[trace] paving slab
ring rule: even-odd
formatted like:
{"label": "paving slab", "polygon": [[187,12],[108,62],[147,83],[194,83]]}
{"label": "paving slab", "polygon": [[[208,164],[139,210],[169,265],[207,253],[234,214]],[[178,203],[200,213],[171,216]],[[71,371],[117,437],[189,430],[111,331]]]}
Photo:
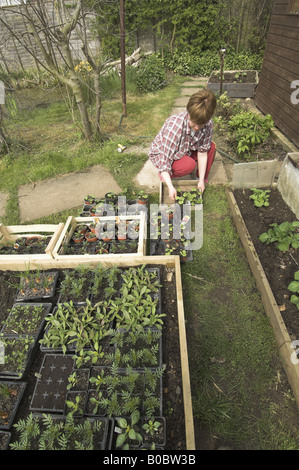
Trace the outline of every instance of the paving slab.
{"label": "paving slab", "polygon": [[170,116],[174,114],[177,114],[181,112],[186,111],[186,107],[174,107],[171,109]]}
{"label": "paving slab", "polygon": [[212,185],[225,185],[229,183],[228,178],[222,161],[215,158],[215,160],[212,165],[210,171],[208,179],[208,183]]}
{"label": "paving slab", "polygon": [[189,97],[200,90],[199,89],[198,87],[183,87],[181,90],[181,96],[187,96]]}
{"label": "paving slab", "polygon": [[189,100],[189,96],[181,96],[177,98],[174,102],[173,106],[176,107],[186,107],[187,104]]}
{"label": "paving slab", "polygon": [[97,165],[84,171],[64,175],[43,181],[34,185],[30,184],[21,186],[18,191],[20,214],[20,222],[24,223],[65,210],[74,208],[83,205],[84,196],[91,194],[100,198],[104,196],[107,192],[112,191],[119,194],[122,190],[109,172],[101,165]]}
{"label": "paving slab", "polygon": [[149,192],[154,192],[159,191],[160,183],[160,181],[157,170],[149,159],[148,159],[145,164],[141,170],[136,176],[134,180],[134,183],[144,188]]}

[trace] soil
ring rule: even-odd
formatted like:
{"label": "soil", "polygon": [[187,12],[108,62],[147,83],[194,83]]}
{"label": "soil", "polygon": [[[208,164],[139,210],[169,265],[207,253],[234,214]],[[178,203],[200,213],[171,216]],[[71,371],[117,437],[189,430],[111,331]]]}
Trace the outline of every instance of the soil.
{"label": "soil", "polygon": [[[159,266],[162,286],[162,310],[166,315],[164,318],[164,330],[162,346],[163,348],[163,363],[166,367],[163,377],[163,414],[166,418],[167,433],[167,439],[165,449],[172,450],[182,450],[186,449],[185,433],[185,421],[184,414],[181,375],[180,347],[178,330],[175,277],[172,269],[164,266]],[[44,354],[38,347],[30,369],[24,380],[27,384],[20,407],[19,407],[13,423],[17,423],[19,419],[24,419],[28,416],[30,403],[32,398],[37,379],[37,375],[40,370],[44,356]],[[15,281],[17,272],[8,271],[0,271],[0,296],[1,300],[0,311],[0,326],[1,328],[8,314],[8,309],[10,309],[15,301],[16,289],[13,285]],[[12,433],[11,442],[19,438],[12,425],[10,432]],[[58,293],[52,300],[53,308],[58,299]],[[61,280],[59,275],[58,280],[58,287]]]}
{"label": "soil", "polygon": [[[273,139],[271,135],[265,142],[259,144],[254,147],[251,154],[240,156],[237,153],[237,144],[235,138],[231,134],[228,124],[228,120],[230,119],[230,111],[227,116],[227,111],[218,106],[215,113],[215,117],[219,117],[223,118],[223,122],[220,127],[217,125],[214,126],[213,139],[218,150],[226,152],[226,156],[222,154],[224,165],[230,165],[234,162],[230,159],[232,158],[237,161],[242,162],[273,160],[283,161],[286,155],[286,151],[282,145]],[[240,99],[230,98],[230,103],[235,104],[238,102],[241,106],[240,110],[245,111],[252,111],[252,108],[255,109],[253,100],[247,99]]]}
{"label": "soil", "polygon": [[[255,83],[256,81],[256,72],[254,71],[247,71],[245,76],[242,71],[237,71],[233,73],[231,72],[224,72],[223,75],[223,83]],[[211,83],[219,83],[220,79],[220,75],[219,74],[215,75],[213,73],[209,79],[210,84]]]}
{"label": "soil", "polygon": [[295,250],[290,248],[288,252],[283,252],[278,249],[274,243],[267,245],[258,240],[262,232],[267,232],[270,224],[275,223],[279,224],[286,221],[291,222],[297,220],[295,215],[283,200],[278,190],[273,188],[270,190],[269,206],[257,208],[249,197],[252,193],[250,189],[238,189],[234,190],[234,195],[264,270],[287,329],[292,340],[299,339],[299,319],[298,310],[296,306],[290,302],[291,293],[287,288],[290,282],[294,280],[294,274],[299,268],[299,249]]}

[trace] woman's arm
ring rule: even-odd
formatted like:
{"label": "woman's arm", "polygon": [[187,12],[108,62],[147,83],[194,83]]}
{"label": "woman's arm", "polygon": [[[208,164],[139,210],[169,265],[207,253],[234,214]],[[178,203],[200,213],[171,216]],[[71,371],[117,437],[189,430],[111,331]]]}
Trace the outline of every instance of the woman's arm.
{"label": "woman's arm", "polygon": [[197,188],[201,190],[202,194],[203,193],[205,189],[205,185],[204,180],[207,164],[207,152],[197,152],[198,167],[198,171],[199,177]]}
{"label": "woman's arm", "polygon": [[169,197],[174,201],[177,194],[177,192],[172,183],[170,175],[168,172],[162,171],[161,174],[168,188],[169,193]]}

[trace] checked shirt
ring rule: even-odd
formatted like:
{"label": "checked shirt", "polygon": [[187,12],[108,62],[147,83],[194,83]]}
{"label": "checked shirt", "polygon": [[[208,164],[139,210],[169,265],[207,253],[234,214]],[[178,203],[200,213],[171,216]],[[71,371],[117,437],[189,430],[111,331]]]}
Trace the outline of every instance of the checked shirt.
{"label": "checked shirt", "polygon": [[154,166],[158,169],[159,172],[165,171],[171,174],[172,170],[172,164],[174,160],[178,160],[185,155],[191,155],[191,151],[207,152],[210,148],[212,143],[213,121],[209,120],[199,131],[195,132],[190,129],[188,111],[183,112],[170,116],[165,122],[160,131],[153,141],[150,148],[149,157]]}

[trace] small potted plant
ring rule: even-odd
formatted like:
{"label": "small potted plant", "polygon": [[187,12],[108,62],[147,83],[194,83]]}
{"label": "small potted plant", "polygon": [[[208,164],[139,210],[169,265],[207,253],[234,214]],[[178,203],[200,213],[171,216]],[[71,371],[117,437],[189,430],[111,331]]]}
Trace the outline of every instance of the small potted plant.
{"label": "small potted plant", "polygon": [[81,232],[74,232],[71,238],[71,241],[75,243],[82,243],[85,237],[85,234]]}
{"label": "small potted plant", "polygon": [[140,190],[138,193],[137,198],[137,203],[142,205],[146,205],[148,201],[149,196],[144,190]]}
{"label": "small potted plant", "polygon": [[180,260],[182,261],[186,261],[188,257],[188,253],[186,249],[181,248],[180,251]]}
{"label": "small potted plant", "polygon": [[107,204],[110,204],[115,205],[117,200],[117,194],[115,192],[111,191],[105,194],[105,200]]}
{"label": "small potted plant", "polygon": [[170,205],[166,206],[163,210],[163,212],[168,219],[169,220],[171,220],[173,217],[174,212],[175,208],[173,205]]}
{"label": "small potted plant", "polygon": [[123,450],[127,450],[133,447],[138,447],[142,441],[142,437],[140,433],[138,428],[138,424],[140,417],[139,411],[135,410],[130,416],[130,423],[126,418],[121,418],[117,419],[117,426],[114,428],[116,433],[118,434],[116,441],[116,449],[120,448]]}
{"label": "small potted plant", "polygon": [[101,231],[100,234],[100,239],[106,242],[107,242],[111,241],[114,237],[114,232],[109,230],[110,231]]}
{"label": "small potted plant", "polygon": [[26,242],[25,242],[27,246],[31,246],[36,244],[44,237],[40,236],[29,236],[31,237],[27,237]]}
{"label": "small potted plant", "polygon": [[86,205],[90,205],[95,204],[96,200],[96,198],[95,197],[91,195],[87,195],[84,199],[85,206]]}
{"label": "small potted plant", "polygon": [[90,231],[85,234],[85,239],[89,242],[95,242],[97,241],[97,237],[96,234]]}

